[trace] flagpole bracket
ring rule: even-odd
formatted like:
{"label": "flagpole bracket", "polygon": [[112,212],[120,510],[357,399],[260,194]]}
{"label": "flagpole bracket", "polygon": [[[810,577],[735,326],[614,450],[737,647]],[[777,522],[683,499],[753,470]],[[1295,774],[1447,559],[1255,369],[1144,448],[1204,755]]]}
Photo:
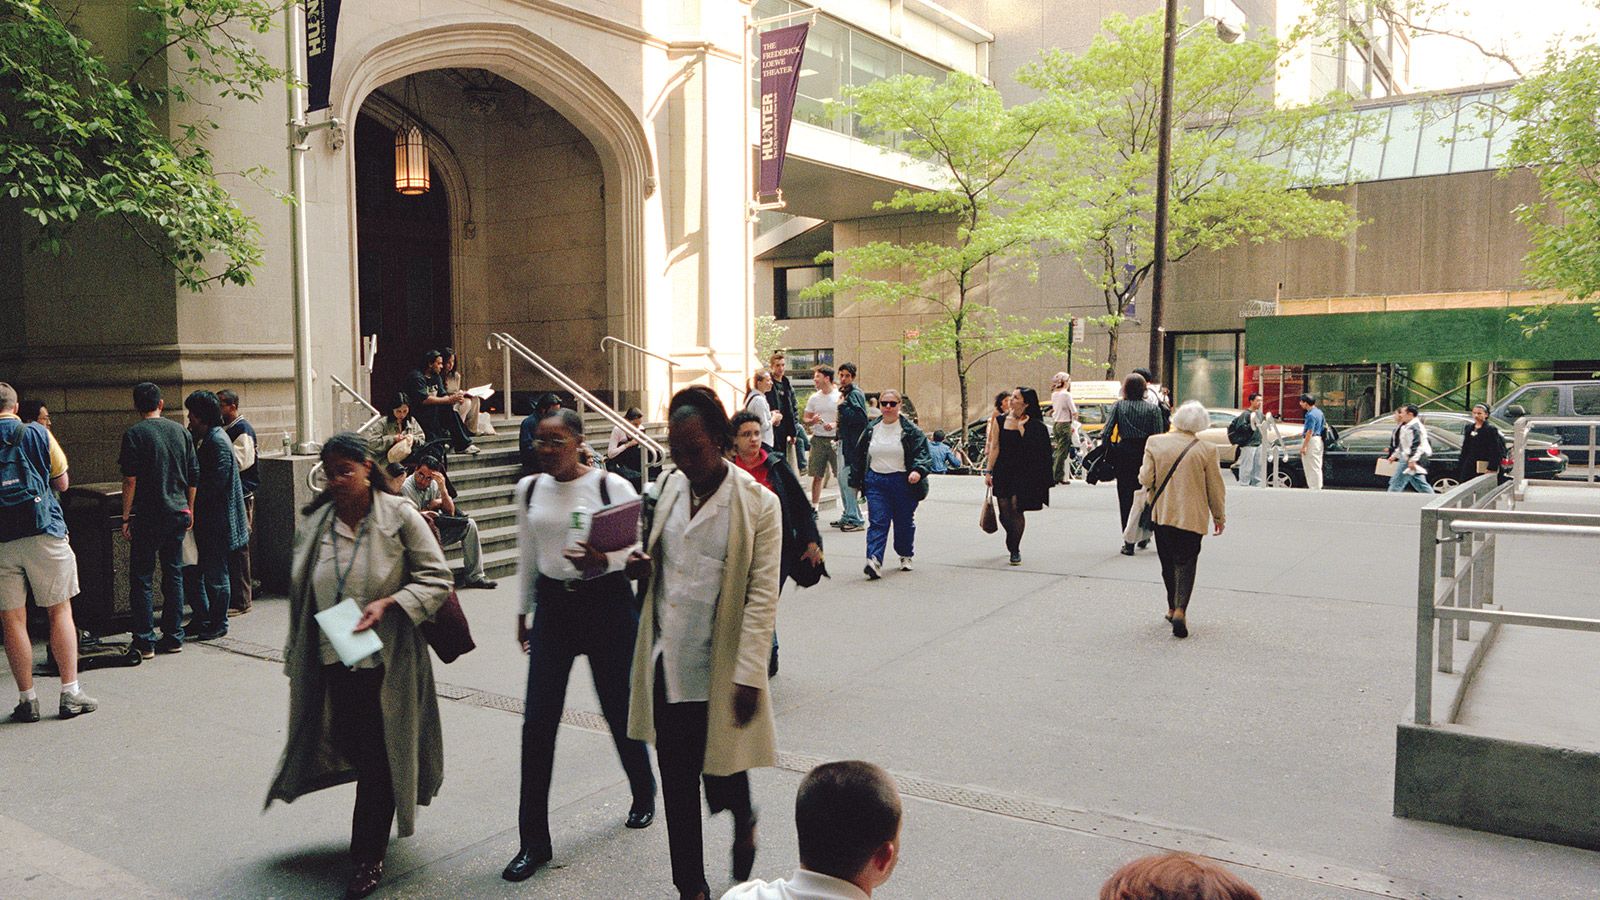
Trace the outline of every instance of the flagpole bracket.
{"label": "flagpole bracket", "polygon": [[328,130],[328,145],[330,150],[337,151],[344,146],[346,139],[346,128],[344,120],[337,117],[331,117],[323,121],[313,124],[297,126],[297,137],[302,141],[312,133],[321,130]]}

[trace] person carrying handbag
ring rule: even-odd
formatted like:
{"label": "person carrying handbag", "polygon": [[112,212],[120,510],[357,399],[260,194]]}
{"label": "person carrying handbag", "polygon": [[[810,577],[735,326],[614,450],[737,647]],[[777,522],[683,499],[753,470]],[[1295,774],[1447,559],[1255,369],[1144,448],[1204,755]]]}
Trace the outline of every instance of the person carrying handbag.
{"label": "person carrying handbag", "polygon": [[[1144,377],[1136,372],[1125,378],[1122,391],[1123,398],[1111,407],[1101,431],[1107,441],[1105,455],[1113,465],[1118,493],[1121,530],[1127,529],[1147,440],[1168,430],[1168,415],[1163,407],[1146,399],[1147,387]],[[1134,555],[1136,544],[1124,541],[1120,553],[1129,556]],[[1139,546],[1145,546],[1147,542],[1139,542]]]}
{"label": "person carrying handbag", "polygon": [[[356,786],[350,853],[355,867],[345,897],[366,897],[379,887],[392,822],[402,838],[414,833],[416,806],[428,805],[439,789],[443,771],[442,730],[429,648],[419,626],[434,617],[448,600],[452,582],[445,558],[422,515],[409,502],[390,493],[364,438],[348,431],[329,438],[319,454],[329,486],[305,511],[296,532],[284,667],[291,684],[286,744],[267,799],[291,802],[308,793],[354,781]],[[349,598],[362,608],[355,632],[373,630],[383,642],[380,651],[346,666],[314,617]]]}
{"label": "person carrying handbag", "polygon": [[1166,591],[1168,610],[1166,616],[1176,637],[1187,637],[1187,611],[1196,575],[1198,557],[1208,524],[1214,523],[1213,534],[1221,535],[1225,521],[1225,488],[1215,447],[1195,436],[1209,426],[1209,413],[1197,400],[1184,403],[1172,417],[1173,432],[1148,439],[1137,480],[1152,496],[1148,506]]}

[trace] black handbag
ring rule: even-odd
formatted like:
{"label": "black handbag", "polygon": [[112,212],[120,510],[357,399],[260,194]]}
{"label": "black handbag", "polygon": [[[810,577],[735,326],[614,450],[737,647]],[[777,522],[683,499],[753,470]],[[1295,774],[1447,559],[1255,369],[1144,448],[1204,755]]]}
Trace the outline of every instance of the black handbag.
{"label": "black handbag", "polygon": [[1102,442],[1088,452],[1084,457],[1085,479],[1089,485],[1116,480],[1115,464],[1109,453],[1110,444]]}

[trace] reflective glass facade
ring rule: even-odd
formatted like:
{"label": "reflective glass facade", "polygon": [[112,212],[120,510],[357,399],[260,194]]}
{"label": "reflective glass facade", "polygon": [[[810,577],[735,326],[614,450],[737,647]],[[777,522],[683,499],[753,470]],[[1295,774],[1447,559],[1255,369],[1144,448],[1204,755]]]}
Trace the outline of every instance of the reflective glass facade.
{"label": "reflective glass facade", "polygon": [[1361,124],[1353,139],[1345,128],[1333,137],[1318,123],[1307,123],[1290,151],[1288,163],[1295,185],[1303,187],[1487,170],[1500,167],[1519,127],[1496,112],[1498,107],[1509,102],[1507,86],[1493,90],[1423,98],[1360,109]]}

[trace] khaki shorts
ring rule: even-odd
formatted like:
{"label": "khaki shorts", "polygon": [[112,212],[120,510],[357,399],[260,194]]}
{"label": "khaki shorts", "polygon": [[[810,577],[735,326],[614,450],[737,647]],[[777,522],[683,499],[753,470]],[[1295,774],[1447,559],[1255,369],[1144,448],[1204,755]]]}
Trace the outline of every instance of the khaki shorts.
{"label": "khaki shorts", "polygon": [[75,555],[67,539],[46,535],[36,535],[0,543],[0,611],[18,610],[25,605],[28,587],[32,587],[35,605],[46,607],[69,601],[80,592]]}
{"label": "khaki shorts", "polygon": [[839,470],[836,449],[836,438],[830,437],[812,436],[810,449],[807,460],[807,473],[814,478],[823,478],[831,467],[836,478]]}

